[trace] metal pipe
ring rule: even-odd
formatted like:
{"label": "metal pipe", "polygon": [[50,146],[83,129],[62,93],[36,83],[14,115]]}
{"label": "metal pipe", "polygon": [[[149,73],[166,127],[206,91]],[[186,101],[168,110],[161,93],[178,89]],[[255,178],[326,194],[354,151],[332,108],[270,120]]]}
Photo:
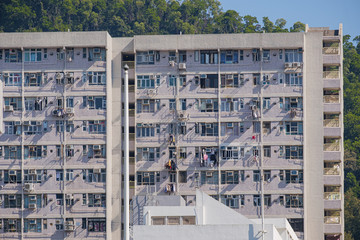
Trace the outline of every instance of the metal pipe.
{"label": "metal pipe", "polygon": [[123,240],[129,240],[130,238],[130,229],[129,220],[130,222],[129,213],[129,198],[130,200],[129,191],[129,108],[128,85],[128,74],[129,66],[126,64],[124,67],[124,123],[124,131],[125,133],[123,145],[124,147],[124,166],[123,170],[124,176],[124,236]]}

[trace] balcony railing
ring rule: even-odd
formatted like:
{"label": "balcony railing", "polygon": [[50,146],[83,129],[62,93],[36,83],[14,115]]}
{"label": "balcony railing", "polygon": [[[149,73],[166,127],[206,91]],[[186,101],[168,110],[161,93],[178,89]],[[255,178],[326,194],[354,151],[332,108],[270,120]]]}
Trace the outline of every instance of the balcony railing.
{"label": "balcony railing", "polygon": [[323,54],[339,54],[339,47],[323,47]]}
{"label": "balcony railing", "polygon": [[325,224],[340,224],[341,220],[341,217],[339,216],[325,216],[324,219]]}
{"label": "balcony railing", "polygon": [[340,98],[339,95],[326,95],[322,97],[324,98],[323,99],[324,103],[339,103],[340,101],[339,102]]}
{"label": "balcony railing", "polygon": [[336,167],[328,168],[324,168],[324,175],[340,175],[340,167],[338,166],[334,166]]}
{"label": "balcony railing", "polygon": [[323,78],[328,79],[336,79],[340,78],[339,75],[340,77],[340,72],[338,71],[323,71]]}
{"label": "balcony railing", "polygon": [[324,199],[327,200],[341,200],[341,194],[338,192],[325,192],[324,195]]}
{"label": "balcony railing", "polygon": [[324,151],[340,151],[340,144],[338,143],[325,143],[324,146]]}
{"label": "balcony railing", "polygon": [[134,61],[122,61],[122,67],[124,67],[126,63],[129,67],[129,69],[134,69],[135,63]]}
{"label": "balcony railing", "polygon": [[324,119],[323,124],[324,122],[324,127],[331,127],[329,128],[334,127],[339,127],[340,125],[339,119]]}

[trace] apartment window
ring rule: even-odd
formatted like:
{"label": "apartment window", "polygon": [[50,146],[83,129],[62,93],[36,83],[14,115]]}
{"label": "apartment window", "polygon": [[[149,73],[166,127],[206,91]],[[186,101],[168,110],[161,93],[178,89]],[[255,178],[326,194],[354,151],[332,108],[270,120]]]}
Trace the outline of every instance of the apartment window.
{"label": "apartment window", "polygon": [[5,86],[21,86],[21,73],[3,73],[4,80],[5,84]]}
{"label": "apartment window", "polygon": [[88,121],[88,123],[89,133],[94,134],[102,134],[106,133],[106,121],[104,120],[91,120],[93,121]]}
{"label": "apartment window", "polygon": [[186,100],[187,99],[180,99],[181,110],[185,111],[187,109]]}
{"label": "apartment window", "polygon": [[200,99],[200,103],[199,110],[202,112],[218,112],[218,100],[216,99]]}
{"label": "apartment window", "polygon": [[88,207],[105,207],[106,205],[106,194],[88,194]]}
{"label": "apartment window", "polygon": [[[8,106],[12,106],[12,107],[12,110],[17,111],[21,111],[22,109],[22,99],[19,97],[4,97],[5,112],[7,110],[7,105]],[[8,107],[9,108],[11,108],[11,107]]]}
{"label": "apartment window", "polygon": [[253,122],[253,133],[260,133],[260,122]]}
{"label": "apartment window", "polygon": [[171,159],[176,158],[176,147],[169,147],[169,158]]}
{"label": "apartment window", "polygon": [[266,62],[270,61],[270,50],[265,50],[264,48],[263,53],[263,54],[262,58],[264,62]]}
{"label": "apartment window", "polygon": [[260,61],[261,60],[260,55],[260,49],[252,49],[252,60],[255,61]]}
{"label": "apartment window", "polygon": [[19,121],[12,122],[12,121],[10,122],[4,122],[4,134],[7,134],[14,135],[12,134],[21,135],[22,131],[21,122]]}
{"label": "apartment window", "polygon": [[200,86],[202,89],[207,88],[218,88],[218,75],[216,74],[201,74],[200,77]]}
{"label": "apartment window", "polygon": [[63,180],[64,175],[63,170],[56,170],[56,181],[63,181],[64,179]]}
{"label": "apartment window", "polygon": [[40,73],[25,73],[25,79],[24,86],[33,87],[37,86],[41,86],[42,82],[42,74]]}
{"label": "apartment window", "polygon": [[73,169],[66,169],[66,181],[73,181],[74,180]]}
{"label": "apartment window", "polygon": [[244,195],[221,195],[221,202],[225,205],[229,207],[234,209],[238,209],[240,205],[241,206],[244,206],[245,202],[245,199]]}
{"label": "apartment window", "polygon": [[155,176],[157,179],[159,175],[160,177],[160,172],[137,172],[137,185],[155,185]]}
{"label": "apartment window", "polygon": [[37,208],[41,208],[42,206],[42,195],[24,195],[24,208],[28,208],[32,209]]}
{"label": "apartment window", "polygon": [[106,50],[105,48],[101,48],[98,47],[94,48],[89,48],[88,51],[88,61],[106,61]]}
{"label": "apartment window", "polygon": [[218,123],[197,123],[195,127],[196,128],[195,131],[196,132],[201,134],[201,136],[218,136]]}
{"label": "apartment window", "polygon": [[281,48],[279,51],[279,58],[280,60],[283,59],[283,50]]}
{"label": "apartment window", "polygon": [[303,159],[303,146],[285,146],[285,158],[288,159]]}
{"label": "apartment window", "polygon": [[160,148],[148,147],[146,148],[137,148],[137,161],[155,161],[155,160],[160,158]]}
{"label": "apartment window", "polygon": [[225,64],[234,64],[239,62],[239,55],[238,50],[224,50],[226,51],[221,51],[221,54],[220,63]]}
{"label": "apartment window", "polygon": [[4,178],[3,180],[5,184],[12,184],[21,183],[21,171],[19,170],[4,170]]}
{"label": "apartment window", "polygon": [[224,112],[233,112],[238,111],[244,107],[244,99],[242,98],[222,98],[221,101],[221,111]]}
{"label": "apartment window", "polygon": [[303,98],[301,97],[286,97],[285,100],[285,110],[287,110],[287,111],[291,109],[302,109],[303,107]]}
{"label": "apartment window", "polygon": [[187,148],[185,147],[180,147],[179,150],[179,155],[180,159],[186,159],[187,157]]}
{"label": "apartment window", "polygon": [[40,97],[25,97],[24,102],[25,100],[25,110],[30,111],[42,111],[43,109],[47,104],[47,97],[42,98]]}
{"label": "apartment window", "polygon": [[169,182],[172,183],[176,183],[177,175],[178,174],[174,171],[170,172],[169,173]]}
{"label": "apartment window", "polygon": [[155,88],[155,78],[153,76],[145,75],[137,75],[137,88],[140,89],[151,89]]}
{"label": "apartment window", "polygon": [[106,73],[104,72],[88,72],[87,76],[88,76],[89,85],[105,85],[106,83]]}
{"label": "apartment window", "polygon": [[239,54],[240,61],[243,61],[244,59],[244,52],[245,51],[241,50],[240,49]]}
{"label": "apartment window", "polygon": [[25,233],[30,232],[41,233],[42,231],[42,219],[24,219],[24,231]]}
{"label": "apartment window", "polygon": [[239,184],[239,171],[221,171],[221,184]]}
{"label": "apartment window", "polygon": [[269,109],[270,107],[270,98],[263,98],[263,109]]}
{"label": "apartment window", "polygon": [[285,131],[286,135],[302,135],[303,133],[303,123],[301,122],[285,122]]}
{"label": "apartment window", "polygon": [[22,51],[19,49],[5,49],[5,62],[21,62],[22,60]]}
{"label": "apartment window", "polygon": [[57,133],[64,132],[64,120],[56,120],[56,131]]}
{"label": "apartment window", "polygon": [[271,180],[271,170],[263,170],[264,177],[264,181],[270,182]]}
{"label": "apartment window", "polygon": [[216,50],[201,50],[200,52],[201,60],[201,64],[217,64],[218,62],[218,51]]}
{"label": "apartment window", "polygon": [[271,132],[271,122],[263,122],[263,134],[266,135],[270,134]]}
{"label": "apartment window", "polygon": [[137,102],[137,113],[154,113],[155,111],[155,109],[160,109],[160,100],[148,99],[138,99]]}
{"label": "apartment window", "polygon": [[286,49],[285,52],[285,62],[303,62],[303,57],[302,50],[300,49]]}
{"label": "apartment window", "polygon": [[238,136],[239,134],[239,123],[231,122],[224,122],[226,123],[221,123],[221,136]]}
{"label": "apartment window", "polygon": [[155,52],[153,51],[144,51],[142,52],[140,51],[136,53],[136,63],[140,65],[154,64],[155,56]]}
{"label": "apartment window", "polygon": [[65,56],[65,53],[63,49],[59,48],[57,48],[57,60],[63,60]]}
{"label": "apartment window", "polygon": [[87,48],[83,48],[82,51],[82,58],[87,58]]}
{"label": "apartment window", "polygon": [[239,87],[239,75],[237,74],[221,74],[221,88],[235,88]]}
{"label": "apartment window", "polygon": [[187,58],[186,51],[179,51],[179,63],[186,63]]}
{"label": "apartment window", "polygon": [[55,224],[56,231],[57,230],[63,230],[64,226],[63,221],[63,219],[56,219]]}
{"label": "apartment window", "polygon": [[288,86],[302,86],[303,82],[302,73],[288,73],[290,74],[285,74],[285,84]]}
{"label": "apartment window", "polygon": [[154,137],[155,135],[155,126],[152,124],[144,124],[138,123],[136,129],[137,137]]}
{"label": "apartment window", "polygon": [[74,124],[72,120],[66,120],[66,132],[67,132],[71,133],[74,132]]}
{"label": "apartment window", "polygon": [[266,157],[270,158],[271,156],[271,146],[264,146],[263,149],[264,153],[264,157]]}
{"label": "apartment window", "polygon": [[253,84],[254,86],[259,85],[260,85],[260,74],[253,74]]}
{"label": "apartment window", "polygon": [[32,159],[37,159],[41,158],[47,154],[47,146],[41,146],[37,145],[39,146],[24,146],[24,158],[27,159],[31,158]]}
{"label": "apartment window", "polygon": [[286,183],[303,183],[303,170],[286,170],[285,173],[285,177]]}
{"label": "apartment window", "polygon": [[[106,96],[88,96],[87,99],[87,105],[86,102],[86,96],[85,99],[85,106],[88,106],[89,109],[101,109],[105,110],[106,108]],[[73,106],[73,102],[72,100],[72,104]],[[71,105],[71,102],[70,103]]]}
{"label": "apartment window", "polygon": [[293,218],[289,219],[288,217],[288,221],[295,233],[296,232],[304,232],[304,219],[302,218]]}
{"label": "apartment window", "polygon": [[169,99],[169,110],[176,110],[176,100],[174,99]]}
{"label": "apartment window", "polygon": [[85,146],[85,153],[87,154],[88,158],[105,158],[106,156],[106,145],[88,145],[88,150],[86,153],[86,145],[83,146],[83,147]]}
{"label": "apartment window", "polygon": [[260,195],[253,195],[253,206],[261,206],[261,199]]}
{"label": "apartment window", "polygon": [[3,228],[5,233],[8,232],[21,232],[21,219],[3,219],[3,224],[4,222]]}
{"label": "apartment window", "polygon": [[244,131],[244,122],[240,122],[239,125],[240,134],[241,133],[245,132]]}
{"label": "apartment window", "polygon": [[105,218],[98,218],[100,219],[94,218],[89,218],[88,221],[88,231],[91,232],[106,232],[106,222]]}
{"label": "apartment window", "polygon": [[187,171],[179,171],[179,183],[187,183]]}
{"label": "apartment window", "polygon": [[4,208],[21,208],[21,204],[22,200],[21,194],[13,194],[9,195],[5,194],[3,195],[4,199]]}
{"label": "apartment window", "polygon": [[271,195],[265,194],[264,197],[264,206],[269,207],[271,206]]}
{"label": "apartment window", "polygon": [[106,169],[88,169],[88,182],[106,182]]}
{"label": "apartment window", "polygon": [[21,159],[21,153],[22,155],[21,146],[4,146],[4,158],[5,160],[14,159]]}
{"label": "apartment window", "polygon": [[179,86],[182,87],[186,87],[186,75],[180,75],[179,78]]}
{"label": "apartment window", "polygon": [[27,183],[41,183],[44,175],[43,170],[27,169],[25,170],[24,171],[24,182]]}
{"label": "apartment window", "polygon": [[201,171],[201,182],[202,186],[204,184],[218,184],[219,176],[217,171]]}
{"label": "apartment window", "polygon": [[260,170],[253,170],[253,181],[256,182],[260,182],[261,178]]}
{"label": "apartment window", "polygon": [[42,123],[39,121],[24,121],[23,124],[23,131],[25,135],[29,135],[40,134],[42,130]]}
{"label": "apartment window", "polygon": [[176,82],[177,76],[175,75],[169,75],[169,86],[176,86]]}
{"label": "apartment window", "polygon": [[301,194],[292,194],[290,195],[285,195],[285,207],[288,208],[303,208],[303,195]]}

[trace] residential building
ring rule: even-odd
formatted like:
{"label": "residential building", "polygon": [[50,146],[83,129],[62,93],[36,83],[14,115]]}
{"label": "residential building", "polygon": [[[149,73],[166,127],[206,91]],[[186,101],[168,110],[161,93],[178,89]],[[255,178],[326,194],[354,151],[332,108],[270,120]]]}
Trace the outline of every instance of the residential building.
{"label": "residential building", "polygon": [[0,237],[44,238],[67,238],[119,239],[122,233],[123,197],[122,191],[123,141],[124,64],[129,66],[130,179],[132,195],[181,195],[188,206],[196,205],[196,188],[250,218],[286,218],[300,239],[344,239],[343,167],[342,26],[337,31],[324,28],[306,28],[306,32],[294,33],[220,34],[196,35],[136,36],[129,38],[112,38],[105,32],[11,33],[0,33],[0,69],[3,88],[0,93],[3,104],[2,121],[0,173],[1,221]]}

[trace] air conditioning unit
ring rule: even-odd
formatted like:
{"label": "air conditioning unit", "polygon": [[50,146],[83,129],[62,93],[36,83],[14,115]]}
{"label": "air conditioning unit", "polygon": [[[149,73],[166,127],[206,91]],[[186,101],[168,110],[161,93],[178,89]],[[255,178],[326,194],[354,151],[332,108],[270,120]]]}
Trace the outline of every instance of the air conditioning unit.
{"label": "air conditioning unit", "polygon": [[174,67],[175,65],[175,61],[169,61],[169,66]]}
{"label": "air conditioning unit", "polygon": [[213,176],[213,172],[207,171],[206,173],[206,177],[212,177]]}
{"label": "air conditioning unit", "polygon": [[30,203],[29,206],[30,209],[36,209],[37,207],[36,203]]}
{"label": "air conditioning unit", "polygon": [[228,80],[233,80],[233,74],[226,74],[225,78]]}
{"label": "air conditioning unit", "polygon": [[34,184],[32,183],[25,183],[24,186],[24,191],[26,192],[30,192],[34,191]]}
{"label": "air conditioning unit", "polygon": [[93,51],[93,53],[97,53],[95,54],[101,53],[101,49],[99,48],[94,48]]}
{"label": "air conditioning unit", "polygon": [[144,177],[149,177],[151,175],[147,172],[145,172],[144,175]]}
{"label": "air conditioning unit", "polygon": [[291,170],[290,175],[293,176],[297,176],[298,174],[298,170]]}
{"label": "air conditioning unit", "polygon": [[180,71],[181,70],[186,70],[186,63],[179,63],[178,67]]}
{"label": "air conditioning unit", "polygon": [[65,199],[66,199],[70,200],[74,198],[72,194],[67,194],[65,195]]}
{"label": "air conditioning unit", "polygon": [[285,68],[291,68],[293,64],[291,62],[287,62],[286,64],[285,62]]}
{"label": "air conditioning unit", "polygon": [[101,174],[101,169],[93,169],[93,173],[99,174],[100,172]]}
{"label": "air conditioning unit", "polygon": [[13,105],[5,105],[5,107],[4,111],[10,112],[14,111]]}
{"label": "air conditioning unit", "polygon": [[9,73],[3,73],[4,77],[8,77],[9,75]]}
{"label": "air conditioning unit", "polygon": [[66,109],[66,114],[74,114],[74,108],[69,107],[67,108]]}

